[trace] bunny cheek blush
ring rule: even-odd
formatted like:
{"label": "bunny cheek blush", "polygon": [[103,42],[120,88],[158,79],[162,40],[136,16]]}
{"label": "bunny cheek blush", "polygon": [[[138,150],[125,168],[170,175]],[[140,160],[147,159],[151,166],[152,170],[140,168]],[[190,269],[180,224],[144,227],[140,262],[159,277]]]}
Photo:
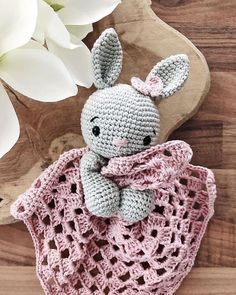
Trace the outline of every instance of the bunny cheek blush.
{"label": "bunny cheek blush", "polygon": [[154,102],[155,98],[166,99],[180,89],[187,78],[189,70],[189,62],[186,55],[180,54],[166,58],[155,65],[144,81],[134,76],[129,84],[115,84],[121,71],[122,63],[122,49],[116,33],[112,28],[104,31],[94,45],[92,52],[94,83],[97,89],[88,99],[81,114],[81,123],[82,131],[87,147],[67,151],[38,177],[30,188],[17,199],[11,207],[11,212],[14,217],[24,221],[32,236],[36,250],[37,272],[46,295],[99,295],[103,294],[116,295],[172,295],[191,269],[209,220],[213,214],[216,191],[214,175],[208,168],[191,165],[192,151],[188,144],[182,141],[171,141],[161,144],[157,144],[159,133],[162,127],[157,109]]}

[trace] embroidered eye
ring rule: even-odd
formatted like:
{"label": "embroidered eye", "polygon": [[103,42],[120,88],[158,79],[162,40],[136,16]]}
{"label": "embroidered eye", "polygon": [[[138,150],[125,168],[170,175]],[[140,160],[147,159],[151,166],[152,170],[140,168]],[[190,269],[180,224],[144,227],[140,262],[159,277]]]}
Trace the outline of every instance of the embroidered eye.
{"label": "embroidered eye", "polygon": [[150,136],[146,136],[143,140],[143,145],[147,146],[148,145],[151,143],[151,137]]}
{"label": "embroidered eye", "polygon": [[92,134],[93,132],[94,136],[98,137],[96,136],[99,136],[100,132],[100,128],[98,126],[94,126],[92,130]]}

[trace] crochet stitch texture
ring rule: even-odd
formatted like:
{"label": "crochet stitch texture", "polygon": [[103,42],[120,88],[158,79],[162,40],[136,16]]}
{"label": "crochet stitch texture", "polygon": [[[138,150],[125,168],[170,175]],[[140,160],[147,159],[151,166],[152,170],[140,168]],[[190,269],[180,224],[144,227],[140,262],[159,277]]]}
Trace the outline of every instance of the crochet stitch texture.
{"label": "crochet stitch texture", "polygon": [[11,212],[14,217],[24,221],[32,236],[36,252],[37,273],[46,295],[59,295],[172,295],[190,270],[192,266],[208,222],[213,213],[213,206],[216,195],[214,177],[211,171],[205,168],[191,165],[192,152],[189,146],[181,141],[172,141],[156,146],[159,132],[159,114],[152,99],[154,96],[168,97],[180,89],[188,76],[189,64],[187,56],[182,54],[170,57],[160,62],[153,68],[144,82],[137,78],[133,78],[130,85],[122,84],[114,85],[122,67],[122,51],[118,36],[112,28],[104,31],[95,44],[92,51],[92,59],[96,91],[88,99],[81,114],[81,127],[87,148],[75,149],[65,153],[53,164],[45,170],[28,191],[21,195],[11,208]]}
{"label": "crochet stitch texture", "polygon": [[36,251],[37,272],[46,295],[100,295],[104,294],[115,295],[169,295],[173,294],[192,267],[197,252],[208,222],[213,213],[213,206],[216,195],[213,172],[205,168],[189,164],[192,154],[190,147],[182,141],[171,141],[160,145],[156,146],[132,156],[112,158],[100,173],[118,184],[119,188],[128,186],[140,190],[152,189],[154,193],[154,208],[147,218],[135,223],[130,223],[115,215],[110,218],[103,218],[92,215],[88,210],[85,204],[80,175],[80,162],[87,149],[72,150],[63,154],[58,161],[45,170],[28,191],[21,195],[11,208],[11,212],[15,218],[23,220],[31,233]]}
{"label": "crochet stitch texture", "polygon": [[187,56],[183,54],[168,57],[155,65],[144,82],[138,78],[131,78],[131,85],[123,84],[114,85],[120,73],[122,66],[122,51],[118,36],[113,29],[106,29],[95,43],[92,50],[92,60],[95,85],[98,89],[87,100],[81,114],[81,128],[84,139],[90,150],[81,160],[81,179],[84,191],[86,205],[90,212],[97,216],[104,217],[109,217],[118,212],[123,219],[134,222],[138,221],[146,217],[153,208],[153,190],[134,190],[130,186],[120,190],[114,182],[101,175],[100,168],[108,158],[131,155],[149,148],[157,143],[160,127],[159,113],[152,98],[159,96],[168,97],[180,89],[188,76],[189,70],[189,62]]}

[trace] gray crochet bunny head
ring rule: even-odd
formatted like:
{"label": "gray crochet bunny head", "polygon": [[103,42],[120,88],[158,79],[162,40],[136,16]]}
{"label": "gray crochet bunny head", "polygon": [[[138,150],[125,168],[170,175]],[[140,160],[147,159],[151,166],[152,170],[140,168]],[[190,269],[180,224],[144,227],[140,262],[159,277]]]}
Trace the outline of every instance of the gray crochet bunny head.
{"label": "gray crochet bunny head", "polygon": [[164,98],[174,94],[178,90],[179,90],[187,78],[189,70],[189,62],[187,56],[183,54],[172,56],[156,64],[147,77],[145,82],[134,76],[131,80],[131,85],[123,84],[113,85],[119,76],[122,66],[122,48],[115,30],[110,28],[104,31],[95,43],[92,52],[92,58],[94,79],[94,83],[98,90],[93,93],[88,99],[82,111],[81,120],[82,133],[85,141],[91,150],[100,155],[107,158],[130,155],[140,152],[156,144],[158,139],[160,124],[159,113],[155,105],[153,98],[157,97]]}

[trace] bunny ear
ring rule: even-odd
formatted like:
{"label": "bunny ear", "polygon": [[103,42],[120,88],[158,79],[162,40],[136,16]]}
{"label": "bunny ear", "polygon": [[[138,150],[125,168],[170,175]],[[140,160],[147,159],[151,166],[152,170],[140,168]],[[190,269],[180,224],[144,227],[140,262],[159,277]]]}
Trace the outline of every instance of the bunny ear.
{"label": "bunny ear", "polygon": [[118,78],[121,71],[122,65],[122,57],[123,57],[121,45],[117,34],[114,29],[110,28],[105,30],[97,40],[94,45],[92,51],[92,60],[94,79],[95,79],[94,83],[97,88],[101,89],[113,86],[115,82]]}
{"label": "bunny ear", "polygon": [[160,96],[163,98],[169,97],[169,96],[173,95],[176,91],[180,90],[187,78],[189,73],[189,60],[186,54],[180,54],[178,55],[171,56],[167,58],[156,64],[149,74],[151,76],[158,76],[161,80],[163,84],[163,89]]}

